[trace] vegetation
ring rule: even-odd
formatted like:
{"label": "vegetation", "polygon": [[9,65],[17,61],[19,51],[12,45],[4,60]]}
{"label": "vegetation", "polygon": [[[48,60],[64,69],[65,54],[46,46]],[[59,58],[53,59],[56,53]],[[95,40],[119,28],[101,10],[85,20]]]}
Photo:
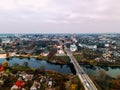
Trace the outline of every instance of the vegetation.
{"label": "vegetation", "polygon": [[[74,54],[74,56],[79,63],[81,63],[93,65],[108,66],[120,66],[119,63],[114,62],[112,63],[105,60],[97,61],[96,62],[95,58],[100,57],[103,55],[98,52],[90,50],[86,49],[88,50],[84,49],[83,49],[79,52],[72,53]],[[99,73],[91,78],[94,82],[98,88],[100,90],[119,90],[120,86],[120,77],[119,79],[120,75],[119,74],[117,78],[113,78],[108,75],[107,74],[106,72],[101,70],[100,72],[99,70]],[[72,87],[73,88],[74,88],[77,86],[73,84]]]}
{"label": "vegetation", "polygon": [[57,49],[53,48],[49,53],[46,58],[47,60],[54,59],[56,52],[57,54]]}
{"label": "vegetation", "polygon": [[56,51],[56,49],[52,49],[48,55],[47,54],[46,60],[52,63],[64,64],[68,64],[69,62],[69,57],[67,56],[56,56],[57,49]]}
{"label": "vegetation", "polygon": [[84,90],[84,88],[81,83],[78,77],[76,76],[72,78],[71,81],[70,90]]}
{"label": "vegetation", "polygon": [[[99,51],[95,51],[88,49],[82,49],[78,52],[74,52],[73,54],[77,61],[81,64],[81,63],[93,65],[106,66],[120,66],[120,63],[116,61],[114,62],[107,61],[107,60],[102,57],[102,53],[98,52]],[[99,61],[94,60],[97,58],[99,58]]]}
{"label": "vegetation", "polygon": [[[10,90],[10,89],[14,83],[15,83],[18,78],[18,72],[23,72],[23,71],[27,73],[28,74],[33,74],[34,76],[32,80],[28,81],[25,82],[25,84],[24,88],[27,90],[29,90],[32,85],[34,80],[39,80],[40,75],[41,76],[43,76],[47,77],[52,78],[53,82],[54,80],[53,84],[52,89],[59,90],[81,90],[79,89],[84,90],[80,88],[84,88],[83,87],[80,82],[78,78],[79,77],[73,76],[75,75],[64,74],[58,73],[54,71],[47,70],[46,71],[44,66],[42,66],[37,69],[33,69],[29,67],[28,68],[28,63],[24,62],[24,64],[22,65],[20,65],[16,63],[15,62],[14,66],[8,67],[10,66],[5,64],[8,62],[3,62],[5,63],[1,64],[5,66],[5,73],[10,76],[0,76],[0,81],[2,80],[5,82],[3,83],[0,82],[0,90]],[[47,86],[46,82],[43,81],[42,85],[41,83],[41,88],[38,90],[46,90]]]}
{"label": "vegetation", "polygon": [[98,76],[94,76],[93,78],[95,82],[99,85],[101,89],[99,90],[119,90],[120,86],[120,79],[114,78],[113,78],[108,75],[107,74],[106,72],[101,70],[100,72],[99,70]]}

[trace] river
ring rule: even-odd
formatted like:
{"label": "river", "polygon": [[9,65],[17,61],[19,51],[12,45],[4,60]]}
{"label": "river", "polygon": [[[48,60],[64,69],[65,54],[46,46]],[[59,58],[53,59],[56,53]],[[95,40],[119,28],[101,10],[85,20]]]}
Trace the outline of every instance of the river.
{"label": "river", "polygon": [[115,78],[117,78],[118,75],[120,75],[120,67],[110,67],[106,66],[106,67],[95,66],[85,65],[81,65],[81,66],[87,74],[92,76],[96,76],[100,73],[98,72],[102,70],[106,72],[106,74],[107,74],[112,77]]}
{"label": "river", "polygon": [[[12,58],[8,61],[10,66],[14,65],[14,63],[19,63],[17,64],[23,65],[24,62],[28,62],[28,65],[33,68],[39,68],[41,66],[45,66],[45,69],[48,70],[53,70],[61,73],[68,74],[74,73],[74,72],[73,68],[69,65],[59,65],[48,63],[47,61],[43,60],[37,60],[34,58],[29,58],[31,59],[25,58],[21,59],[17,58]],[[119,73],[120,75],[120,68],[118,67],[110,68],[112,67],[102,67],[96,66],[92,67],[89,65],[81,65],[81,66],[87,74],[93,76],[97,75],[100,70],[104,70],[106,73],[112,77],[115,77],[116,78]],[[0,63],[2,63],[8,60],[4,59],[0,59]]]}
{"label": "river", "polygon": [[2,59],[0,59],[0,63],[2,63],[6,61],[9,62],[10,67],[11,66],[15,64],[13,63],[17,63],[21,65],[25,64],[24,63],[24,62],[28,62],[28,66],[32,67],[33,68],[39,68],[40,66],[44,66],[46,70],[53,70],[61,73],[68,74],[72,73],[70,68],[69,65],[59,65],[48,63],[47,61],[43,60],[37,60],[33,58],[27,59],[29,58],[18,59],[20,58],[11,58],[10,60]]}

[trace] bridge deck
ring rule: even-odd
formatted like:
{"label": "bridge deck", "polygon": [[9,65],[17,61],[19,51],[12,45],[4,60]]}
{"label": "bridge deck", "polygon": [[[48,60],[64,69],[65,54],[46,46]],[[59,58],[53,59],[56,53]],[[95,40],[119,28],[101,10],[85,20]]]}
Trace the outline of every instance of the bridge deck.
{"label": "bridge deck", "polygon": [[89,77],[84,71],[77,61],[74,57],[69,49],[65,47],[65,50],[70,59],[74,66],[78,76],[82,83],[85,89],[86,90],[98,90],[92,81]]}

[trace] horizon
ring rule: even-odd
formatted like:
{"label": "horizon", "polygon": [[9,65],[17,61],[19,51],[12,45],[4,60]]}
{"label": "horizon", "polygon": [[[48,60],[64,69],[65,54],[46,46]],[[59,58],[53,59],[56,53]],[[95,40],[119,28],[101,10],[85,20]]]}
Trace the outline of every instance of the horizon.
{"label": "horizon", "polygon": [[39,34],[37,35],[42,34],[120,34],[120,33],[115,32],[107,33],[103,33],[105,32],[101,33],[97,32],[99,33],[0,33],[0,35],[4,34],[2,35],[6,34],[4,35],[9,34],[11,35],[12,34]]}

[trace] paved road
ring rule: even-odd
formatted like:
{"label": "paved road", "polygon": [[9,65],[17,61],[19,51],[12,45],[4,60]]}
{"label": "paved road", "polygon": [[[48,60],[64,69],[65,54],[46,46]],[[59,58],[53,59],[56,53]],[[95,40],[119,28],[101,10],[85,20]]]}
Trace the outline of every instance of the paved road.
{"label": "paved road", "polygon": [[89,77],[84,71],[77,61],[74,57],[69,49],[65,46],[65,50],[67,54],[71,60],[71,62],[72,62],[74,66],[78,76],[82,83],[85,89],[86,90],[98,90],[92,81]]}

